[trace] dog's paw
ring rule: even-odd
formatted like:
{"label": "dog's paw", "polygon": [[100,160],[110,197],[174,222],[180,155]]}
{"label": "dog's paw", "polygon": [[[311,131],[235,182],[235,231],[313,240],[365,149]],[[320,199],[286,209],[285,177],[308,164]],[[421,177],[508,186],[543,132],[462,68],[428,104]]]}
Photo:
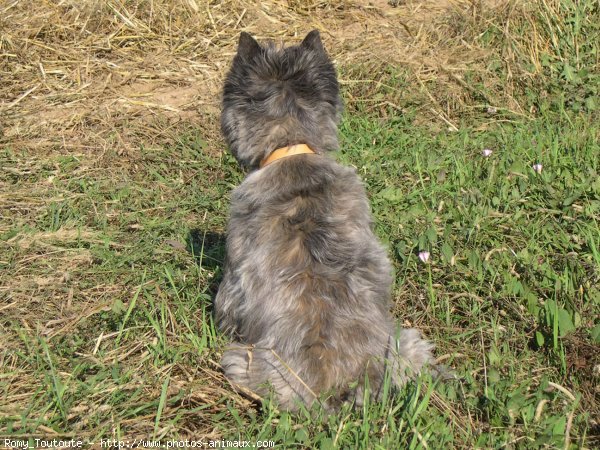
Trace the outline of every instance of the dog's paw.
{"label": "dog's paw", "polygon": [[225,376],[233,383],[243,386],[249,386],[249,371],[252,358],[252,349],[246,346],[242,346],[238,344],[231,344],[225,351],[222,356],[221,363]]}

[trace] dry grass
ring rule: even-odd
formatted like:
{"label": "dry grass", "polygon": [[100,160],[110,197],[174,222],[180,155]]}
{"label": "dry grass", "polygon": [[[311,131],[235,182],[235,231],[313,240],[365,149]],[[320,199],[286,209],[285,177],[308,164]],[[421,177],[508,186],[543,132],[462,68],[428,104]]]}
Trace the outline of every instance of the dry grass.
{"label": "dry grass", "polygon": [[[134,158],[140,143],[161,144],[186,126],[199,126],[210,134],[214,151],[220,150],[217,122],[221,81],[233,54],[239,31],[246,30],[263,39],[291,42],[313,28],[321,29],[328,48],[340,67],[363,66],[358,79],[344,79],[347,84],[376,84],[379,69],[390,64],[410,68],[416,84],[431,102],[424,111],[426,117],[441,123],[453,123],[466,97],[472,94],[461,78],[467,69],[483,68],[485,51],[461,41],[468,29],[449,31],[452,15],[461,13],[477,20],[511,14],[510,7],[504,4],[485,6],[464,1],[410,1],[394,9],[382,0],[368,3],[347,1],[333,2],[261,2],[180,0],[127,2],[73,1],[40,2],[34,1],[5,1],[0,14],[2,83],[0,97],[3,120],[2,139],[13,147],[34,150],[39,154],[50,152],[85,154],[102,166],[107,157],[114,163]],[[512,97],[509,91],[490,100],[497,106],[523,111]],[[435,80],[435,91],[428,90],[431,80]]]}

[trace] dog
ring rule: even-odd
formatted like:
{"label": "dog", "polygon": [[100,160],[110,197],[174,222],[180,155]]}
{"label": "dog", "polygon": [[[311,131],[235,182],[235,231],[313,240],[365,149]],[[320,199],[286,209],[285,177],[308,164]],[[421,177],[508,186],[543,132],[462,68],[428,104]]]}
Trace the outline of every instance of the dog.
{"label": "dog", "polygon": [[247,33],[241,32],[237,52],[224,82],[221,123],[222,132],[230,151],[249,174],[232,193],[222,280],[213,305],[217,327],[234,341],[222,355],[221,364],[226,377],[237,387],[266,397],[272,389],[280,407],[290,411],[317,403],[334,410],[347,401],[361,406],[365,398],[380,398],[387,370],[392,384],[398,387],[433,362],[432,344],[422,338],[417,329],[400,329],[390,314],[392,269],[385,250],[373,233],[373,222],[365,190],[354,169],[340,165],[328,155],[338,149],[337,127],[343,110],[335,68],[324,48],[318,30],[313,30],[297,46],[279,47],[271,42],[261,45]]}

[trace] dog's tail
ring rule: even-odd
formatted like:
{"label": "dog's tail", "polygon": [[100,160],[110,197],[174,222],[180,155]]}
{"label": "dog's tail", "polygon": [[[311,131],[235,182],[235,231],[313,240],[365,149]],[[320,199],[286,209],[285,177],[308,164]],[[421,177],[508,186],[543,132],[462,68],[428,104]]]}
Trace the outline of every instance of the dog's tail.
{"label": "dog's tail", "polygon": [[435,359],[432,352],[434,345],[422,337],[420,332],[414,328],[400,328],[396,334],[390,337],[389,354],[385,356],[390,366],[395,384],[400,385],[404,384],[408,380],[418,374],[427,367],[433,367]]}
{"label": "dog's tail", "polygon": [[369,391],[367,396],[377,401],[381,400],[384,393],[386,383],[390,383],[390,388],[394,390],[402,386],[425,370],[429,371],[434,367],[433,344],[422,337],[420,332],[416,329],[412,328],[407,329],[394,326],[390,324],[389,328],[385,333],[385,337],[381,342],[382,354],[375,356],[370,362],[370,367],[364,372],[368,379],[368,383],[364,379],[360,379],[353,399],[354,405],[361,408],[365,399],[365,389],[368,385]]}

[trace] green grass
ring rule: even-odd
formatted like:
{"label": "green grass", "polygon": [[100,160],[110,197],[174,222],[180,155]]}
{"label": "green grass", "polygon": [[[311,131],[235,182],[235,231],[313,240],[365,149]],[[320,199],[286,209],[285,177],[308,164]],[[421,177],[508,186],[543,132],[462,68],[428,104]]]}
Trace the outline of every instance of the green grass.
{"label": "green grass", "polygon": [[[394,312],[400,323],[418,327],[437,345],[436,354],[454,369],[460,379],[436,384],[426,374],[397,394],[357,411],[345,409],[335,416],[324,416],[322,411],[304,411],[296,416],[279,412],[267,398],[260,406],[234,393],[220,373],[219,357],[227,341],[216,330],[210,314],[222,267],[229,192],[244,179],[232,156],[219,152],[198,129],[174,136],[170,145],[142,148],[130,164],[114,154],[109,165],[74,155],[41,156],[9,145],[0,149],[1,175],[6,190],[0,237],[0,437],[15,439],[42,437],[76,437],[96,442],[102,438],[273,440],[279,448],[593,448],[600,440],[597,393],[600,346],[600,235],[599,119],[594,99],[598,91],[597,42],[584,36],[596,36],[598,8],[593,2],[566,1],[541,3],[531,16],[534,22],[518,18],[499,27],[484,21],[456,25],[474,28],[473,39],[490,49],[488,75],[502,85],[511,83],[506,67],[516,79],[511,94],[527,114],[503,109],[492,115],[481,104],[497,95],[486,77],[472,73],[469,103],[478,104],[458,118],[459,132],[444,131],[418,114],[427,99],[406,68],[386,67],[380,86],[346,85],[347,112],[340,128],[340,162],[355,166],[369,193],[379,238],[385,243],[395,268]],[[532,22],[548,46],[538,74],[533,76],[535,61],[524,49]],[[429,263],[418,260],[419,251],[430,251]],[[344,66],[340,71],[350,74],[361,68]],[[534,172],[533,164],[543,164],[541,173]]]}
{"label": "green grass", "polygon": [[[33,378],[12,414],[2,416],[1,428],[11,436],[27,436],[50,428],[58,433],[83,432],[91,439],[110,435],[115,428],[123,436],[148,433],[156,438],[183,437],[195,419],[229,439],[272,440],[284,447],[293,446],[384,448],[499,447],[509,442],[525,447],[563,446],[569,416],[571,443],[584,446],[591,418],[599,412],[594,400],[593,364],[597,364],[599,290],[598,212],[600,208],[597,129],[587,116],[574,116],[568,122],[546,118],[501,125],[483,133],[466,128],[458,132],[433,133],[401,116],[378,117],[355,114],[344,118],[340,161],[354,165],[365,182],[372,203],[378,236],[387,244],[396,269],[395,314],[402,320],[423,329],[462,380],[433,385],[426,377],[406,387],[397,397],[321,420],[278,413],[269,402],[259,412],[231,393],[218,373],[219,351],[225,343],[212,324],[211,302],[222,259],[222,234],[227,216],[227,193],[242,178],[231,157],[210,156],[188,144],[146,151],[143,173],[120,173],[121,187],[112,188],[113,175],[70,177],[74,166],[54,177],[45,207],[32,226],[15,217],[14,228],[4,234],[5,267],[23,271],[23,245],[29,240],[30,258],[48,251],[49,255],[34,260],[27,269],[41,276],[51,268],[65,268],[70,274],[66,280],[52,280],[33,289],[73,289],[74,323],[67,334],[22,329],[16,316],[3,318],[13,353],[3,352],[2,395],[15,389],[14,381]],[[423,264],[416,255],[421,250],[431,251],[429,263]],[[85,263],[68,266],[74,255],[86,255]],[[19,156],[5,151],[5,157],[19,164]],[[70,239],[51,239],[71,229]],[[540,175],[531,168],[534,163],[544,164]],[[485,147],[494,151],[487,159],[481,153]],[[19,286],[25,296],[33,293],[27,286]]]}

